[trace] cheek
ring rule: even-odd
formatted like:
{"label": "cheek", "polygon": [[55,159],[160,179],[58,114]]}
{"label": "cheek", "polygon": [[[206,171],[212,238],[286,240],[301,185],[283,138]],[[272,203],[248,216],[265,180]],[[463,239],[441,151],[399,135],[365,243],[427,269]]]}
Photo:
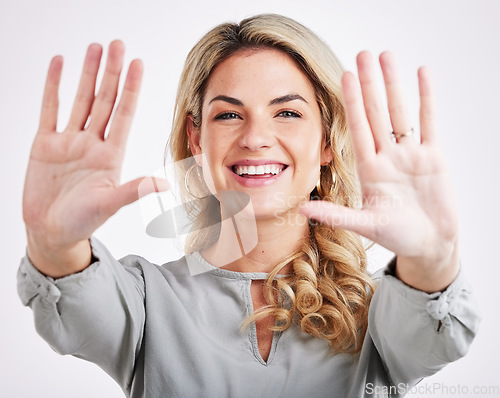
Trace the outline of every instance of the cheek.
{"label": "cheek", "polygon": [[203,155],[203,170],[205,182],[213,195],[219,190],[224,188],[220,185],[224,180],[224,171],[222,166],[227,155],[228,151],[228,139],[216,139],[213,135],[206,131],[201,140]]}
{"label": "cheek", "polygon": [[308,164],[303,167],[301,171],[303,175],[302,180],[304,181],[304,185],[307,189],[308,193],[312,191],[316,185],[320,174],[320,163],[318,157],[309,159]]}
{"label": "cheek", "polygon": [[300,176],[301,180],[307,183],[307,187],[314,187],[319,177],[321,160],[321,143],[315,140],[306,144],[303,140],[295,145],[296,171]]}
{"label": "cheek", "polygon": [[213,166],[211,166],[209,158],[204,154],[203,154],[202,158],[202,162],[203,178],[205,183],[212,194],[216,194],[217,191],[215,187],[216,186],[214,177],[212,172],[213,168]]}

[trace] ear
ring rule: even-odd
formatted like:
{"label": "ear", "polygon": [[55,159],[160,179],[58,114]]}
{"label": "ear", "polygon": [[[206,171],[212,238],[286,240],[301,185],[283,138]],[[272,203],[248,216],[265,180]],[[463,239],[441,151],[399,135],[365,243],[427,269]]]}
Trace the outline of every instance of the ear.
{"label": "ear", "polygon": [[332,148],[328,145],[325,144],[324,148],[322,150],[320,158],[321,164],[321,166],[325,166],[330,163],[333,159],[333,152]]}
{"label": "ear", "polygon": [[200,144],[201,140],[200,133],[200,128],[195,126],[193,116],[188,114],[186,122],[186,132],[188,136],[190,148],[192,153],[194,156],[198,155],[202,153],[202,149]]}

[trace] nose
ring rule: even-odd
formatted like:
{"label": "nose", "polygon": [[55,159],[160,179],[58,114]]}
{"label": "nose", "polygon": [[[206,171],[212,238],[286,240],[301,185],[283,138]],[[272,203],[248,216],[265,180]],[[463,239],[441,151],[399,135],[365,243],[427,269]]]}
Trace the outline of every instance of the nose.
{"label": "nose", "polygon": [[242,127],[240,138],[240,146],[245,149],[252,151],[256,151],[269,148],[275,143],[275,135],[269,123],[262,119],[257,117],[252,117],[247,119],[245,124]]}

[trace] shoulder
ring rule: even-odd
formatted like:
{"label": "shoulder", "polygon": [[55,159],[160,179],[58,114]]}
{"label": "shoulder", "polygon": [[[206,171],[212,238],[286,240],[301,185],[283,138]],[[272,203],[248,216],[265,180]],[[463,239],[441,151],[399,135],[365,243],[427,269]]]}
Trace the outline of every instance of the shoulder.
{"label": "shoulder", "polygon": [[188,254],[174,260],[161,264],[156,264],[143,257],[138,255],[130,254],[120,259],[119,262],[125,270],[132,274],[139,275],[146,286],[155,286],[155,289],[168,284],[172,288],[181,285],[185,287],[198,282],[199,277],[192,278],[199,275],[199,267],[197,257],[192,254]]}

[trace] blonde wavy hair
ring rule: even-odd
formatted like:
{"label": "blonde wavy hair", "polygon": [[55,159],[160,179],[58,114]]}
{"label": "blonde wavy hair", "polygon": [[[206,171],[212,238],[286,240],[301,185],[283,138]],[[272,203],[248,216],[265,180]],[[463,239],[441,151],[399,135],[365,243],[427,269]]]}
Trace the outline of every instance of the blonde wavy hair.
{"label": "blonde wavy hair", "polygon": [[[320,185],[311,192],[311,199],[329,200],[345,206],[354,207],[359,203],[359,192],[350,137],[348,132],[340,82],[344,70],[337,58],[325,43],[306,27],[289,18],[273,14],[266,14],[248,18],[239,23],[227,23],[219,25],[206,34],[189,53],[179,82],[172,132],[169,143],[170,152],[174,160],[183,166],[178,178],[183,178],[189,165],[178,161],[192,157],[187,134],[187,123],[191,122],[197,127],[201,126],[203,101],[207,84],[214,67],[241,49],[270,48],[282,51],[292,58],[308,77],[314,86],[321,113],[325,141],[333,150],[333,161],[321,168]],[[268,305],[257,311],[245,321],[244,327],[267,316],[273,316],[277,322],[269,328],[274,331],[285,331],[295,320],[304,332],[327,340],[335,352],[359,352],[366,331],[368,310],[374,286],[367,272],[366,253],[360,238],[357,234],[311,221],[308,238],[300,250],[279,263],[268,276],[264,289]],[[218,201],[213,195],[204,199],[190,202],[188,212],[194,225],[186,243],[186,253],[212,246],[219,234],[220,208]],[[285,278],[276,278],[278,272],[290,263],[293,273]],[[204,185],[201,173],[191,173],[196,180],[192,187]]]}

